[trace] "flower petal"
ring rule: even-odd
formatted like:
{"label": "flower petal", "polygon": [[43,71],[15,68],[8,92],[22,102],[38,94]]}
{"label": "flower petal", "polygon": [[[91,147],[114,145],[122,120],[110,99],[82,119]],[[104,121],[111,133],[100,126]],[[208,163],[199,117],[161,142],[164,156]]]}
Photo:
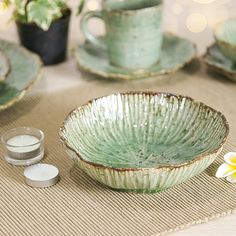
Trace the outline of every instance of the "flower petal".
{"label": "flower petal", "polygon": [[236,182],[236,172],[234,172],[234,173],[230,175],[226,178],[227,180],[228,181],[232,183]]}
{"label": "flower petal", "polygon": [[226,154],[225,153],[224,158],[225,162],[231,165],[236,166],[236,152],[230,152]]}
{"label": "flower petal", "polygon": [[223,163],[218,169],[216,173],[216,177],[219,178],[227,177],[228,176],[234,173],[235,171],[236,173],[236,166],[229,165],[228,163]]}

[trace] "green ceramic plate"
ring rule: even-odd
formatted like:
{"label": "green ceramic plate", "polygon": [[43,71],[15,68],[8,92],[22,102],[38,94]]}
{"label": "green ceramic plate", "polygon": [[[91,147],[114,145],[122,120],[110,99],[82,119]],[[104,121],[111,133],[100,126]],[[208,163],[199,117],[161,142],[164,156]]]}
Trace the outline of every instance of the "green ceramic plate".
{"label": "green ceramic plate", "polygon": [[125,191],[148,192],[157,192],[174,186],[203,171],[212,163],[220,152],[228,134],[229,128],[226,119],[222,114],[207,106],[188,97],[164,93],[143,93],[134,92],[112,95],[93,100],[85,105],[74,110],[67,117],[60,131],[61,140],[66,146],[69,154],[79,167],[96,180],[112,188]]}
{"label": "green ceramic plate", "polygon": [[229,59],[223,55],[216,43],[208,48],[206,53],[203,57],[204,62],[209,66],[209,68],[227,77],[233,81],[236,81],[236,67],[234,63]]}
{"label": "green ceramic plate", "polygon": [[[159,76],[164,74],[168,74],[172,73],[176,71],[192,60],[195,56],[196,52],[195,45],[187,40],[171,34],[166,33],[164,37],[163,47],[161,57],[161,61],[148,69],[133,71],[126,69],[117,67],[110,64],[108,58],[107,52],[105,50],[99,49],[95,46],[87,42],[87,43],[78,46],[75,50],[75,57],[79,68],[94,74],[100,76],[107,78],[129,79],[133,79]],[[104,41],[103,37],[100,39]]]}
{"label": "green ceramic plate", "polygon": [[10,65],[9,61],[4,52],[0,50],[0,82],[1,82],[6,79],[8,72],[9,74],[10,69]]}
{"label": "green ceramic plate", "polygon": [[9,107],[19,100],[24,96],[26,92],[37,79],[40,78],[41,72],[41,62],[38,56],[19,46],[13,43],[8,42],[0,39],[0,48],[6,55],[9,60],[10,66],[10,71],[7,77],[4,81],[0,83],[0,111]]}

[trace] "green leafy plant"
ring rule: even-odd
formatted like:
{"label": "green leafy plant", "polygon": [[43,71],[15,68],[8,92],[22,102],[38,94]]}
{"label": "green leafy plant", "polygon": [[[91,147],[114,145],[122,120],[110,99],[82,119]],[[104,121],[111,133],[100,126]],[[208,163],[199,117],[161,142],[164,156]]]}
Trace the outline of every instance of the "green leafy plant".
{"label": "green leafy plant", "polygon": [[46,31],[47,30],[48,30],[50,26],[53,21],[62,17],[64,12],[68,9],[67,2],[67,0],[3,0],[3,3],[7,6],[13,5],[15,9],[13,18],[17,21],[28,24],[35,24],[39,27]]}

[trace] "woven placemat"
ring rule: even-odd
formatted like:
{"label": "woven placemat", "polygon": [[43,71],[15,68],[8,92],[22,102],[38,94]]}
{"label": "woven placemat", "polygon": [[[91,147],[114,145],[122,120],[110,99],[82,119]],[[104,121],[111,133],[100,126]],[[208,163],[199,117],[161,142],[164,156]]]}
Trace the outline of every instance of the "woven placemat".
{"label": "woven placemat", "polygon": [[[58,184],[52,187],[44,189],[35,189],[27,186],[24,182],[22,167],[15,167],[6,163],[3,158],[3,151],[1,146],[0,175],[0,235],[52,235],[56,236],[63,235],[94,235],[111,236],[121,235],[132,236],[137,235],[144,236],[159,235],[186,227],[190,225],[205,222],[209,220],[232,212],[236,205],[236,185],[225,182],[214,177],[216,169],[222,161],[222,156],[202,174],[174,188],[158,194],[150,195],[115,192],[95,182],[73,165],[72,161],[68,158],[58,138],[58,130],[64,118],[70,110],[92,98],[113,92],[129,90],[148,90],[177,92],[193,96],[223,111],[231,122],[236,113],[234,106],[227,104],[235,96],[235,84],[228,84],[220,80],[213,80],[205,76],[195,77],[185,73],[179,73],[174,79],[159,82],[152,80],[130,82],[126,83],[98,81],[84,81],[79,87],[52,94],[43,93],[29,96],[13,107],[0,113],[0,133],[17,126],[31,126],[42,129],[46,136],[47,153],[43,161],[58,166],[61,178]],[[228,142],[223,152],[236,150],[236,147]],[[219,99],[224,93],[224,103]]]}

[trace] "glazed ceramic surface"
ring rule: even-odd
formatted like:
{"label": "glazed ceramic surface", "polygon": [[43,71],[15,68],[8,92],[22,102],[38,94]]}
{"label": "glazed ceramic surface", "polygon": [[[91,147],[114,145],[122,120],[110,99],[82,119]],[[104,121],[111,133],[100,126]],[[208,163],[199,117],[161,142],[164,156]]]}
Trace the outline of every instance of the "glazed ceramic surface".
{"label": "glazed ceramic surface", "polygon": [[105,1],[103,4],[103,10],[101,11],[89,12],[85,13],[81,20],[81,28],[85,36],[90,43],[95,45],[100,48],[104,47],[103,43],[89,32],[87,26],[87,21],[92,17],[98,17],[104,19],[106,30],[106,36],[104,42],[107,46],[108,57],[111,63],[118,66],[126,68],[135,69],[146,68],[156,63],[160,59],[162,40],[161,24],[162,20],[162,0],[140,0],[138,1]]}
{"label": "glazed ceramic surface", "polygon": [[[135,71],[123,68],[117,67],[109,63],[108,55],[107,50],[103,50],[99,48],[88,42],[84,44],[77,47],[74,52],[77,63],[80,69],[83,69],[89,72],[106,78],[123,79],[136,79],[141,78],[152,77],[172,73],[179,69],[192,60],[195,56],[196,52],[195,45],[187,40],[168,33],[167,32],[164,36],[160,62],[148,68],[149,69],[135,70]],[[102,41],[105,39],[101,38],[99,39]]]}
{"label": "glazed ceramic surface", "polygon": [[207,53],[204,55],[203,59],[204,61],[210,68],[211,69],[223,75],[236,82],[236,68],[234,64],[230,59],[225,56],[216,44],[214,44],[207,49]]}
{"label": "glazed ceramic surface", "polygon": [[234,19],[230,19],[218,24],[215,30],[215,35],[217,43],[217,44],[224,55],[229,58],[229,59],[235,63],[236,63],[236,18]]}
{"label": "glazed ceramic surface", "polygon": [[85,105],[74,110],[68,115],[60,132],[61,139],[66,146],[69,154],[76,164],[90,176],[101,183],[118,190],[142,192],[157,192],[174,186],[184,181],[201,172],[209,166],[215,159],[220,152],[228,134],[228,125],[226,119],[222,114],[207,106],[188,97],[162,93],[135,93],[116,94],[93,100]]}
{"label": "glazed ceramic surface", "polygon": [[6,55],[9,60],[10,66],[10,71],[5,80],[0,84],[0,111],[12,105],[16,102],[20,100],[25,94],[25,93],[36,80],[40,77],[41,73],[41,62],[38,56],[15,44],[0,39],[0,48]]}
{"label": "glazed ceramic surface", "polygon": [[10,70],[10,66],[9,61],[5,54],[6,53],[2,53],[4,52],[0,50],[0,82],[6,79],[6,77]]}

